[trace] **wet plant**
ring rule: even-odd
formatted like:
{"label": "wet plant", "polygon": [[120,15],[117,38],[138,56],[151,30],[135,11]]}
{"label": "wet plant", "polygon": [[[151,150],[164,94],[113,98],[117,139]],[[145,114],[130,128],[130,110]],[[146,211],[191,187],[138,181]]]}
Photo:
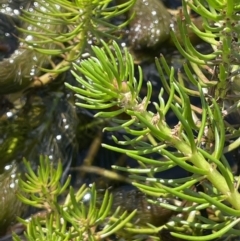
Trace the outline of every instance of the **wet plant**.
{"label": "wet plant", "polygon": [[[239,147],[239,124],[231,124],[228,119],[230,115],[239,119],[239,45],[240,19],[239,14],[240,6],[238,1],[211,0],[207,1],[202,0],[184,1],[182,9],[178,16],[178,25],[182,38],[181,45],[172,30],[171,35],[172,39],[181,54],[186,60],[183,66],[183,71],[175,73],[174,69],[168,65],[164,57],[156,58],[156,64],[163,87],[159,92],[158,102],[151,103],[152,91],[152,84],[147,82],[147,95],[143,98],[139,97],[143,81],[142,69],[138,67],[139,79],[135,78],[135,71],[133,58],[126,47],[123,51],[114,40],[111,44],[101,40],[102,46],[92,46],[93,55],[87,59],[78,61],[79,53],[74,51],[77,44],[63,49],[64,61],[50,71],[54,75],[70,68],[68,63],[71,62],[72,72],[78,83],[75,87],[67,83],[65,85],[76,93],[77,106],[98,111],[95,116],[109,120],[109,125],[105,127],[104,131],[112,132],[121,131],[123,138],[112,137],[118,146],[102,145],[114,151],[125,153],[139,163],[139,168],[130,168],[113,166],[113,169],[124,171],[128,173],[133,185],[148,196],[148,202],[176,212],[168,222],[160,226],[155,226],[150,223],[142,229],[127,222],[131,219],[134,213],[124,216],[122,220],[122,225],[118,225],[116,219],[111,227],[111,218],[106,220],[106,227],[113,231],[115,226],[131,234],[149,234],[156,240],[165,240],[161,234],[165,229],[169,230],[172,239],[179,238],[183,240],[212,240],[223,237],[239,236],[240,208],[239,177],[234,175],[226,157],[227,153]],[[79,227],[84,228],[78,232],[81,241],[91,236],[89,240],[98,240],[95,232],[89,236],[89,222],[92,224],[107,217],[108,213],[98,216],[102,209],[94,210],[95,189],[87,189],[92,195],[92,213],[87,212],[82,202],[84,190],[80,191],[80,199],[71,188],[68,195],[69,205],[65,209],[53,199],[42,199],[38,196],[32,195],[30,191],[36,187],[39,180],[28,165],[28,172],[33,174],[27,176],[27,182],[22,181],[22,191],[30,194],[31,199],[21,197],[23,202],[34,205],[47,205],[50,213],[46,221],[36,220],[25,222],[29,226],[26,236],[31,235],[39,231],[44,238],[54,222],[59,231],[59,222],[71,222],[71,228]],[[207,54],[201,53],[192,45],[187,33],[187,28],[191,28],[194,33],[211,46],[212,52]],[[176,179],[165,179],[157,178],[156,174],[170,169],[176,166],[181,167],[189,173],[188,177]],[[189,13],[191,9],[202,17],[204,31],[200,31],[192,22]],[[178,120],[178,124],[174,126],[169,126],[165,119],[166,114],[172,111]],[[88,222],[83,221],[83,225],[75,219],[74,213],[83,213]],[[190,96],[198,97],[201,102],[201,107],[191,104]],[[39,168],[39,177],[48,177],[48,168]],[[63,188],[56,185],[53,189],[54,196],[60,194]],[[158,201],[160,197],[166,198],[176,201],[171,203],[165,203]],[[112,198],[107,194],[103,201],[104,209],[108,210],[107,200]],[[119,118],[123,112],[128,116],[128,120]],[[149,104],[154,104],[155,112],[149,110]],[[33,41],[31,47],[37,51],[43,51],[35,46]],[[163,93],[168,93],[168,100],[163,99]],[[153,153],[159,155],[158,159],[150,157]],[[66,236],[62,236],[62,240],[71,240]],[[48,54],[59,54],[53,50]],[[108,13],[100,11],[104,17]],[[63,210],[71,209],[63,215]],[[51,192],[40,191],[49,195]],[[41,221],[45,223],[43,230]],[[98,32],[93,32],[98,38]],[[51,185],[56,181],[50,180]],[[55,35],[54,39],[59,40]],[[102,25],[108,27],[112,25]]]}
{"label": "wet plant", "polygon": [[[112,119],[114,125],[104,128],[105,132],[122,130],[126,133],[121,141],[113,136],[116,143],[122,147],[104,146],[112,150],[125,153],[128,145],[133,147],[126,154],[137,160],[141,167],[137,169],[114,167],[112,168],[128,172],[136,187],[147,194],[154,197],[177,197],[182,201],[179,206],[166,204],[150,200],[149,201],[183,214],[182,217],[173,217],[166,227],[172,231],[172,236],[188,240],[211,240],[227,234],[240,235],[237,224],[239,223],[240,195],[238,189],[239,178],[233,175],[225,155],[229,151],[239,146],[236,133],[239,127],[230,125],[225,117],[231,113],[238,116],[238,95],[237,91],[239,71],[239,13],[239,4],[235,1],[183,1],[183,7],[178,17],[178,26],[183,37],[182,46],[177,39],[172,28],[171,36],[181,54],[188,60],[184,65],[184,73],[178,72],[176,77],[173,68],[168,66],[163,56],[155,60],[164,88],[159,91],[159,103],[154,103],[155,113],[149,111],[148,107],[151,102],[152,87],[149,81],[147,85],[147,94],[144,98],[140,98],[139,93],[142,87],[142,73],[139,67],[139,79],[135,79],[133,63],[133,59],[126,49],[123,55],[116,42],[111,48],[104,43],[104,48],[93,47],[95,56],[74,65],[74,74],[77,80],[83,88],[68,86],[75,92],[78,99],[77,105],[85,108],[98,109],[97,117],[108,118]],[[203,54],[197,51],[191,43],[187,34],[187,28],[191,28],[198,36],[211,45],[213,51],[208,54]],[[156,178],[155,174],[172,168],[177,165],[189,172],[189,176],[185,178],[166,180]],[[199,31],[189,18],[189,8],[202,16],[204,31]],[[175,127],[169,127],[165,120],[165,115],[172,110],[180,122]],[[190,96],[198,96],[201,101],[201,108],[191,105]],[[148,157],[153,153],[158,153],[162,156],[162,160],[156,160]],[[129,120],[121,120],[117,116],[124,112],[129,116]],[[203,216],[203,209],[213,214],[214,218]],[[112,106],[117,106],[119,110],[111,111],[106,111]],[[163,97],[164,91],[170,95],[166,102]],[[205,230],[210,230],[209,234],[204,235]],[[189,88],[189,81],[195,88]],[[187,78],[188,83],[183,79]]]}
{"label": "wet plant", "polygon": [[[79,149],[84,148],[76,141],[79,137],[84,139],[83,145],[87,145],[89,136],[83,134],[82,129],[86,129],[84,123],[89,124],[90,116],[84,116],[77,112],[71,100],[71,96],[62,83],[67,70],[71,68],[74,61],[78,61],[83,52],[87,52],[90,43],[97,43],[100,38],[119,38],[122,29],[128,22],[123,20],[119,26],[111,24],[112,19],[122,14],[132,6],[134,1],[116,6],[110,6],[110,1],[37,1],[28,0],[18,1],[1,0],[0,5],[0,50],[1,54],[0,67],[0,99],[1,103],[0,118],[0,153],[1,161],[0,170],[1,194],[0,207],[2,211],[0,215],[0,235],[5,235],[9,226],[19,216],[26,212],[26,206],[19,202],[16,194],[19,190],[19,178],[26,170],[22,161],[23,157],[27,158],[31,163],[31,167],[35,172],[39,163],[39,154],[45,154],[51,161],[57,165],[57,161],[61,159],[63,167],[62,181],[64,180],[74,157]],[[93,121],[90,125],[94,126]]]}
{"label": "wet plant", "polygon": [[[49,158],[41,156],[38,171],[35,173],[31,168],[29,163],[25,160],[25,165],[27,169],[26,180],[21,180],[20,184],[23,194],[18,194],[20,200],[26,204],[45,210],[40,214],[33,216],[28,220],[19,219],[26,227],[27,232],[25,236],[29,241],[34,239],[41,240],[102,240],[121,230],[133,217],[136,211],[133,211],[130,215],[126,212],[121,212],[119,207],[114,213],[110,214],[112,203],[112,195],[106,190],[101,203],[97,200],[97,195],[95,185],[87,188],[84,184],[77,192],[72,188],[70,188],[66,197],[59,204],[57,199],[69,188],[70,180],[70,176],[62,186],[60,182],[63,173],[61,161],[55,169]],[[14,240],[22,240],[16,235],[14,235]],[[104,225],[107,217],[107,225]],[[26,192],[29,196],[25,197]]]}

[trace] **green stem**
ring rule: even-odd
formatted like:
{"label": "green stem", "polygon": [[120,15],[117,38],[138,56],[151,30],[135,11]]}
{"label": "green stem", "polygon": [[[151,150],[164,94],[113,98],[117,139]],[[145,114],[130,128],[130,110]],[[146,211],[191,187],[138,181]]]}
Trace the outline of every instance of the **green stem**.
{"label": "green stem", "polygon": [[159,139],[159,140],[167,142],[170,145],[175,148],[186,157],[189,157],[189,161],[191,161],[194,166],[206,171],[206,177],[213,185],[216,188],[223,194],[226,195],[226,199],[235,209],[240,210],[240,196],[239,192],[235,189],[231,191],[224,177],[216,168],[216,166],[212,165],[206,160],[202,154],[197,151],[197,149],[194,153],[190,145],[182,140],[182,139],[172,132],[172,131],[164,122],[164,120],[159,120],[158,123],[153,122],[153,116],[145,110],[143,113],[138,113],[131,111],[128,113],[137,117],[139,121],[144,123],[151,131],[152,135]]}
{"label": "green stem", "polygon": [[190,159],[193,164],[197,167],[207,171],[206,177],[213,185],[215,187],[223,194],[226,195],[227,199],[225,199],[231,203],[235,209],[240,210],[240,196],[239,192],[235,189],[231,192],[224,177],[220,174],[216,167],[212,165],[208,162],[205,159],[199,152],[193,153],[189,145],[185,143],[181,140],[180,139],[172,138],[172,142],[173,146],[177,148],[177,149],[186,156],[192,155]]}

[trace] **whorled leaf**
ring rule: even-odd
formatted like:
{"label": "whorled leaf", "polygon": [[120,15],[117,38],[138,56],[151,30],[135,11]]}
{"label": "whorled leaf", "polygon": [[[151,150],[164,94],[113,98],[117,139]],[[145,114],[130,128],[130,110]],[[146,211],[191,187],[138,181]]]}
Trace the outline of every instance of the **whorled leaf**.
{"label": "whorled leaf", "polygon": [[[108,127],[104,129],[110,131],[123,130],[134,138],[125,138],[125,142],[114,137],[116,144],[124,145],[131,144],[134,149],[126,151],[132,157],[137,160],[141,167],[137,169],[127,168],[118,168],[131,173],[137,173],[139,176],[130,176],[133,180],[135,179],[140,182],[133,182],[137,187],[148,195],[169,195],[176,196],[183,200],[208,205],[211,197],[212,203],[217,202],[221,204],[216,206],[221,212],[233,219],[233,209],[235,214],[239,213],[240,204],[235,197],[240,195],[238,191],[234,188],[233,177],[227,165],[225,170],[220,160],[225,142],[224,122],[220,120],[221,116],[221,110],[214,98],[211,98],[213,109],[206,103],[205,97],[200,85],[195,86],[199,89],[199,95],[207,109],[203,111],[202,122],[210,125],[213,137],[215,136],[215,144],[214,149],[207,148],[202,141],[195,143],[195,132],[200,131],[200,136],[203,137],[204,131],[200,125],[196,125],[193,116],[195,110],[191,105],[188,93],[182,82],[175,79],[173,69],[168,68],[163,60],[163,68],[159,63],[158,68],[162,74],[164,69],[169,73],[170,85],[166,84],[169,93],[171,93],[171,103],[166,104],[161,96],[162,92],[160,92],[159,103],[154,103],[157,114],[148,111],[148,105],[151,99],[151,84],[148,82],[148,86],[147,96],[142,100],[138,95],[141,88],[142,80],[137,81],[134,77],[132,70],[133,61],[125,48],[122,55],[116,43],[111,46],[104,44],[104,48],[93,47],[96,56],[83,61],[79,65],[75,65],[76,70],[74,74],[81,87],[75,87],[65,84],[77,93],[76,97],[80,100],[76,104],[82,107],[102,110],[95,116],[103,116],[106,118],[114,118],[115,127]],[[205,183],[211,183],[207,187],[208,192],[206,196],[201,195],[195,190],[196,182],[188,182],[189,185],[183,185],[176,180],[164,185],[158,184],[157,180],[153,180],[150,187],[141,188],[141,180],[145,183],[148,182],[146,178],[141,179],[140,174],[143,173],[152,178],[156,170],[143,163],[148,159],[141,157],[150,153],[160,154],[167,160],[166,167],[158,170],[164,170],[169,169],[169,161],[191,173],[202,178],[201,184],[205,187]],[[179,120],[179,124],[172,129],[166,124],[164,118],[166,113],[171,109]],[[115,151],[126,153],[125,147],[122,148],[103,144],[103,146]],[[118,120],[118,114],[126,112],[131,120]],[[233,208],[227,208],[221,203],[226,201],[229,202]],[[231,233],[232,225],[237,224],[234,222],[225,231]],[[150,143],[141,141],[145,138],[149,137]],[[110,107],[116,107],[117,111],[111,111]],[[211,238],[216,237],[219,233],[215,235],[209,237]],[[170,187],[173,182],[175,187]],[[169,146],[174,149],[168,150]],[[213,156],[209,159],[208,155]],[[151,190],[154,186],[155,190]],[[201,227],[197,230],[200,231]]]}
{"label": "whorled leaf", "polygon": [[[60,241],[71,240],[100,240],[121,231],[125,226],[130,224],[131,219],[135,216],[136,210],[129,213],[127,211],[122,212],[119,207],[114,212],[112,211],[113,197],[107,190],[99,202],[98,194],[94,183],[91,188],[84,185],[76,192],[72,187],[69,190],[70,176],[64,184],[61,184],[61,178],[63,171],[61,163],[55,168],[47,157],[41,156],[38,171],[35,173],[28,162],[25,159],[24,163],[26,167],[26,179],[20,181],[21,193],[18,193],[18,196],[23,203],[42,209],[41,213],[34,215],[28,220],[18,219],[27,229],[23,236],[28,240],[56,240]],[[15,241],[22,240],[18,235],[14,234],[13,237]],[[63,194],[68,191],[67,197],[63,197]],[[101,231],[98,231],[99,227],[101,227]]]}

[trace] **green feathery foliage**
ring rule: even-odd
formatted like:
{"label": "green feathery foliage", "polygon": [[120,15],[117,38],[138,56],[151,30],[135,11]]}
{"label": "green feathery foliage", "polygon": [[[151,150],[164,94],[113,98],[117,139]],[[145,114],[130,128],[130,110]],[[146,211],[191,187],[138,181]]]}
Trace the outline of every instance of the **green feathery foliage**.
{"label": "green feathery foliage", "polygon": [[[230,141],[237,136],[228,134],[229,124],[222,118],[231,111],[237,111],[238,104],[232,103],[228,96],[237,99],[238,95],[234,86],[237,84],[239,64],[239,5],[237,1],[183,1],[183,10],[178,19],[178,24],[183,40],[183,46],[179,43],[172,30],[171,36],[180,52],[188,61],[184,65],[185,77],[195,87],[190,89],[183,79],[183,73],[178,73],[177,79],[174,74],[174,69],[169,67],[163,56],[155,60],[164,88],[159,91],[159,103],[153,103],[156,109],[155,114],[147,110],[151,100],[152,88],[151,83],[147,82],[147,95],[142,99],[138,96],[142,86],[142,72],[139,67],[139,80],[135,79],[133,64],[133,59],[126,48],[123,55],[115,41],[110,47],[103,42],[104,48],[92,47],[95,56],[74,65],[75,69],[73,73],[82,88],[66,85],[75,92],[78,99],[77,105],[85,108],[98,109],[97,117],[113,119],[114,125],[103,129],[107,131],[114,131],[121,130],[133,137],[123,136],[124,140],[119,140],[113,137],[116,143],[123,146],[122,148],[102,144],[107,148],[119,152],[125,153],[139,162],[141,168],[134,168],[112,167],[115,169],[125,171],[129,173],[134,185],[140,190],[153,197],[179,197],[182,201],[182,205],[178,206],[160,203],[150,199],[149,201],[178,212],[184,213],[184,217],[175,217],[166,225],[172,232],[173,236],[187,240],[212,240],[227,234],[240,235],[237,224],[240,220],[240,194],[238,190],[239,177],[234,177],[224,154],[231,149],[227,144],[226,140]],[[191,43],[187,34],[187,27],[191,28],[197,35],[212,46],[213,51],[209,54],[203,54],[197,51]],[[166,180],[155,178],[155,173],[170,169],[176,165],[181,167],[191,174],[186,178]],[[202,16],[204,27],[204,32],[197,29],[190,19],[188,7]],[[172,129],[165,121],[165,117],[169,110],[173,112],[180,122]],[[198,108],[190,104],[190,96],[199,96],[203,108]],[[208,208],[217,217],[214,221],[201,215],[201,210]],[[148,158],[147,154],[158,153],[164,157],[161,161]],[[119,119],[118,115],[124,112],[130,116],[128,121]],[[164,90],[170,95],[166,102],[163,98]],[[119,110],[113,111],[108,111],[108,107],[117,106]],[[209,230],[213,232],[208,235],[203,235],[203,230]],[[236,133],[239,129],[231,126],[232,133]],[[126,151],[128,145],[134,146],[132,150]],[[202,191],[196,190],[198,185],[202,185]],[[131,232],[139,232],[132,228]]]}
{"label": "green feathery foliage", "polygon": [[[135,0],[132,0],[125,3],[109,7],[111,0],[92,1],[88,0],[84,1],[52,0],[45,1],[38,1],[36,4],[38,5],[35,12],[23,11],[23,15],[20,19],[35,26],[39,26],[39,16],[42,23],[47,22],[52,26],[64,26],[64,30],[60,33],[53,28],[45,29],[40,33],[31,31],[27,29],[19,28],[21,32],[33,35],[36,39],[32,41],[27,39],[21,39],[30,48],[36,51],[49,56],[61,56],[63,60],[51,69],[47,69],[41,68],[41,70],[51,74],[51,78],[55,78],[59,74],[69,69],[72,62],[78,60],[85,48],[88,40],[92,38],[92,41],[98,41],[102,38],[115,39],[119,38],[120,33],[117,34],[121,29],[129,23],[130,19],[117,26],[112,24],[110,20],[128,11],[134,4]],[[54,44],[52,49],[49,44]],[[48,44],[46,49],[45,44]]]}
{"label": "green feathery foliage", "polygon": [[[182,214],[173,216],[165,225],[156,227],[150,223],[143,229],[127,223],[135,213],[119,215],[118,211],[113,217],[108,217],[111,204],[111,195],[106,193],[100,209],[96,208],[96,189],[83,187],[76,194],[71,188],[63,205],[57,202],[58,196],[62,194],[69,181],[63,187],[58,183],[61,172],[60,166],[55,170],[50,167],[47,160],[41,162],[38,174],[34,174],[29,165],[26,165],[28,170],[27,181],[21,181],[22,191],[30,196],[19,195],[20,199],[27,204],[46,209],[48,213],[43,220],[35,217],[28,221],[21,220],[27,226],[26,237],[31,240],[40,237],[45,240],[49,238],[56,240],[99,240],[122,229],[133,234],[150,234],[160,241],[159,232],[165,228],[170,230],[172,236],[185,240],[212,240],[229,235],[240,236],[239,224],[240,220],[240,208],[239,177],[234,176],[225,155],[227,153],[240,145],[239,126],[230,125],[224,118],[231,113],[238,115],[239,99],[239,44],[240,20],[239,14],[240,6],[237,0],[201,0],[183,1],[183,8],[178,18],[178,25],[182,38],[182,44],[178,41],[172,28],[171,36],[181,54],[187,60],[183,67],[184,73],[178,72],[177,77],[173,68],[169,67],[164,57],[156,58],[156,64],[163,87],[159,92],[159,103],[154,102],[155,112],[149,112],[148,107],[151,102],[152,86],[150,82],[147,83],[147,93],[144,99],[140,97],[143,79],[142,69],[138,67],[139,79],[135,78],[133,59],[127,48],[122,51],[114,40],[111,45],[101,40],[103,47],[92,46],[94,55],[86,60],[77,61],[82,52],[82,46],[87,43],[85,37],[89,32],[99,40],[104,37],[112,37],[112,31],[116,28],[105,20],[130,8],[134,1],[115,7],[107,8],[108,1],[56,1],[49,1],[50,6],[43,7],[55,9],[46,14],[46,19],[50,18],[56,24],[67,24],[66,33],[59,34],[54,32],[39,37],[39,42],[26,42],[35,50],[45,54],[63,56],[63,60],[50,71],[44,69],[49,75],[54,76],[73,67],[73,74],[79,84],[76,88],[67,83],[65,85],[74,91],[78,100],[76,105],[85,108],[99,110],[95,116],[111,120],[110,125],[104,128],[105,132],[120,131],[126,133],[121,141],[112,136],[118,147],[102,144],[107,148],[117,152],[121,152],[138,161],[140,168],[128,168],[113,166],[114,169],[128,172],[133,185],[149,197],[149,202]],[[212,46],[212,52],[208,54],[201,53],[192,45],[187,33],[188,27],[204,41]],[[166,179],[156,178],[155,174],[169,169],[178,166],[188,171],[189,176],[178,179]],[[200,31],[190,20],[189,8],[202,16],[204,31]],[[165,117],[171,110],[180,122],[171,128],[166,122]],[[168,205],[153,198],[166,197],[172,199],[179,199],[178,205],[174,203]],[[41,48],[42,44],[53,41],[61,48],[50,50]],[[201,101],[201,108],[191,105],[190,96],[197,96]],[[87,192],[91,193],[90,206],[85,205],[83,200]],[[157,153],[163,157],[159,160],[152,159],[149,154]],[[124,121],[118,116],[125,112],[130,118]],[[104,222],[104,229],[98,232],[95,227]],[[208,218],[202,214],[206,209],[213,215]],[[106,36],[102,34],[101,28],[108,29]],[[165,91],[169,96],[167,101],[163,97]],[[29,20],[34,22],[34,18],[30,13]],[[14,240],[20,240],[16,235]],[[128,146],[133,147],[125,151]]]}
{"label": "green feathery foliage", "polygon": [[[112,199],[112,195],[106,190],[101,203],[97,200],[97,195],[95,185],[89,188],[84,185],[77,191],[72,188],[70,188],[65,198],[59,203],[59,197],[69,188],[70,180],[70,176],[62,186],[60,183],[63,171],[61,161],[55,169],[48,158],[44,157],[40,157],[40,164],[37,173],[34,172],[27,161],[24,161],[27,169],[26,180],[21,180],[20,185],[24,194],[18,194],[19,198],[23,203],[39,208],[43,209],[42,214],[33,215],[30,220],[19,219],[26,227],[26,232],[25,237],[29,240],[56,240],[60,241],[71,240],[101,240],[119,231],[132,219],[136,212],[134,210],[130,215],[126,212],[120,212],[120,207],[111,215]],[[14,240],[19,241],[22,239],[14,234]],[[100,229],[107,221],[107,225],[101,231]],[[29,196],[26,197],[26,192]]]}

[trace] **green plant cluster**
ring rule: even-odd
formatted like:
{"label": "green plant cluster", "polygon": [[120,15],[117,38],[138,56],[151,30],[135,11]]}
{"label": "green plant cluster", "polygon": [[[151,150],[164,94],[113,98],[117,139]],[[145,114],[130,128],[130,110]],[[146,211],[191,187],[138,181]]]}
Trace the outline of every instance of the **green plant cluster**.
{"label": "green plant cluster", "polygon": [[[62,57],[62,61],[56,65],[51,61],[52,67],[47,69],[40,67],[38,68],[47,73],[40,77],[36,82],[32,83],[32,86],[39,85],[39,81],[42,84],[46,84],[54,79],[63,72],[68,71],[73,62],[78,60],[86,48],[87,42],[90,40],[97,43],[101,38],[117,39],[117,32],[127,25],[130,19],[123,22],[117,26],[111,23],[110,20],[128,11],[134,5],[134,0],[128,1],[125,3],[110,7],[111,0],[77,1],[58,0],[56,1],[48,0],[46,1],[38,1],[37,3],[39,6],[36,12],[23,11],[24,15],[20,18],[25,22],[30,23],[34,26],[39,26],[39,24],[46,22],[50,23],[50,26],[64,26],[60,34],[56,29],[44,29],[44,34],[22,28],[18,28],[21,32],[35,36],[37,40],[20,39],[29,46],[27,47],[39,53],[49,56],[55,56]],[[38,21],[40,17],[41,22]]]}
{"label": "green plant cluster", "polygon": [[[18,194],[20,200],[26,204],[44,210],[42,214],[38,214],[32,217],[28,220],[19,219],[26,227],[26,233],[25,237],[29,240],[102,240],[117,232],[131,220],[136,212],[134,210],[130,215],[126,212],[120,212],[120,207],[112,214],[110,214],[112,203],[112,195],[106,190],[101,203],[97,200],[96,188],[94,184],[90,187],[82,186],[77,192],[72,188],[69,189],[65,198],[59,202],[58,198],[64,193],[69,186],[71,178],[69,177],[63,185],[60,184],[63,171],[61,161],[55,168],[48,158],[41,156],[40,163],[37,173],[33,172],[29,163],[25,160],[25,165],[27,169],[26,180],[20,182],[21,189],[23,190],[23,194]],[[14,240],[19,241],[22,239],[14,234]],[[107,225],[105,223],[108,216]],[[28,195],[26,198],[26,192]]]}
{"label": "green plant cluster", "polygon": [[[69,35],[78,37],[70,38],[73,43],[57,52],[46,50],[47,54],[64,54],[64,60],[50,72],[55,75],[72,67],[72,72],[79,84],[75,87],[66,82],[66,86],[76,93],[77,105],[83,108],[98,110],[96,117],[106,118],[110,123],[103,131],[127,133],[119,140],[112,136],[118,147],[102,144],[107,148],[117,152],[125,153],[139,163],[139,168],[128,168],[113,166],[113,169],[128,172],[133,185],[149,197],[149,202],[174,211],[182,215],[172,216],[168,223],[157,228],[150,223],[143,229],[127,224],[135,213],[109,216],[111,196],[107,192],[99,209],[96,209],[96,190],[83,187],[76,193],[71,188],[63,205],[58,204],[57,196],[63,193],[69,181],[63,187],[59,186],[60,168],[56,171],[50,167],[47,160],[43,160],[36,176],[28,165],[27,181],[21,184],[23,193],[30,193],[29,197],[20,196],[23,202],[48,210],[47,219],[33,218],[28,221],[21,220],[28,227],[26,235],[30,240],[37,237],[56,237],[56,240],[99,240],[122,229],[133,234],[150,234],[157,240],[163,240],[159,234],[164,228],[170,230],[172,237],[188,240],[212,240],[223,237],[239,236],[240,209],[239,176],[234,176],[225,154],[240,146],[239,126],[230,124],[225,117],[231,114],[238,117],[239,97],[239,61],[240,5],[238,1],[216,0],[184,0],[182,10],[178,16],[178,25],[182,38],[182,44],[178,41],[172,28],[171,36],[182,56],[186,58],[182,71],[175,74],[175,70],[168,65],[164,57],[156,58],[156,64],[163,87],[159,92],[158,103],[154,101],[155,112],[149,111],[148,107],[151,102],[152,86],[150,82],[147,83],[147,95],[143,98],[139,97],[143,81],[143,74],[140,66],[138,70],[139,78],[135,78],[133,58],[126,47],[123,51],[114,40],[110,43],[101,40],[102,47],[92,46],[94,55],[85,60],[76,61],[82,52],[77,50],[87,32],[81,32],[85,25],[98,40],[104,37],[96,30],[100,26],[113,30],[113,26],[105,22],[108,17],[123,13],[117,8],[108,10],[106,1],[95,1],[88,5],[80,5],[76,3],[71,13],[73,2],[67,1],[59,1],[59,5],[64,8],[62,21],[81,21],[82,25],[77,23],[71,26],[78,26]],[[200,53],[191,43],[187,33],[188,27],[200,38],[211,46],[213,52],[206,54]],[[155,174],[170,169],[178,165],[188,172],[189,176],[178,179],[159,179]],[[200,31],[191,21],[189,13],[191,9],[202,17],[204,31]],[[179,120],[176,126],[170,127],[164,118],[171,110]],[[168,204],[157,201],[159,197],[181,200],[177,204]],[[62,43],[68,37],[67,33],[59,37],[50,35],[49,39]],[[198,97],[201,101],[201,108],[191,104],[190,96]],[[91,192],[90,206],[86,208],[83,199],[87,192]],[[154,153],[161,155],[161,160],[152,159],[148,156]],[[102,231],[97,231],[96,227],[102,222],[106,223]],[[130,119],[124,120],[118,116],[124,112]],[[166,101],[162,95],[167,92],[169,97]],[[132,4],[122,5],[125,10]],[[207,217],[203,214],[206,209],[209,214]],[[46,51],[37,47],[35,51]],[[97,18],[88,17],[95,13]],[[52,14],[53,18],[61,15]],[[35,49],[35,42],[31,47]],[[128,146],[132,147],[126,152]],[[15,240],[19,240],[15,235]]]}

